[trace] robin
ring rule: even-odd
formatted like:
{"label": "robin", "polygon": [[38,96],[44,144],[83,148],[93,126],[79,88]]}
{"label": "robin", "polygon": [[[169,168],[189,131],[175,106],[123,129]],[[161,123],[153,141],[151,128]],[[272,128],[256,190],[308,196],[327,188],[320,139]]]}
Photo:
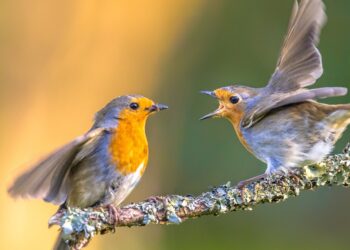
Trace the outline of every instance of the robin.
{"label": "robin", "polygon": [[[94,123],[91,129],[86,133],[52,153],[28,171],[18,177],[9,189],[10,195],[14,197],[39,198],[62,207],[74,207],[83,208],[99,206],[117,206],[126,198],[139,182],[146,168],[148,159],[148,144],[145,129],[146,120],[152,114],[168,108],[165,104],[156,104],[148,98],[138,95],[130,95],[117,97],[96,113]],[[67,244],[60,237],[54,249],[68,249]]]}
{"label": "robin", "polygon": [[331,152],[336,142],[350,123],[350,104],[340,105],[329,105],[317,102],[316,99],[346,95],[347,88],[330,87],[311,89],[304,88],[313,84],[323,73],[322,61],[320,53],[316,47],[318,43],[320,31],[326,20],[323,1],[319,0],[302,0],[300,6],[296,0],[295,2],[288,28],[276,69],[266,86],[261,88],[255,88],[237,85],[220,88],[213,91],[203,91],[203,93],[216,98],[219,103],[219,109],[201,118],[206,119],[212,117],[224,117],[230,121],[240,141],[248,151],[267,165],[266,173],[238,183],[238,187],[242,189],[248,184],[277,172],[288,172],[291,168],[300,167],[320,161]]}

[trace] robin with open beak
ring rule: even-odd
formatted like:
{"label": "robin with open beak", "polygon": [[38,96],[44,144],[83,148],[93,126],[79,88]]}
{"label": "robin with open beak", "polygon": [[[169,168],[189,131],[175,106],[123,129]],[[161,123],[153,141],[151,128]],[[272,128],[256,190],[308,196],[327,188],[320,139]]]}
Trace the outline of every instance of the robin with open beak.
{"label": "robin with open beak", "polygon": [[[139,182],[147,166],[149,149],[145,129],[146,121],[150,115],[168,108],[165,104],[157,104],[148,98],[138,95],[128,95],[115,98],[96,114],[93,126],[87,133],[77,138],[46,157],[31,169],[16,179],[9,192],[12,197],[39,198],[62,207],[74,207],[83,208],[99,206],[110,206],[112,209],[124,200]],[[54,249],[68,249],[68,246],[60,236]]]}
{"label": "robin with open beak", "polygon": [[300,167],[305,165],[319,162],[332,151],[334,145],[350,123],[350,104],[338,105],[329,105],[317,102],[316,99],[347,95],[347,89],[339,87],[330,87],[311,89],[306,88],[314,83],[322,75],[323,71],[321,56],[316,46],[319,40],[320,31],[326,20],[323,1],[319,0],[302,0],[300,6],[296,0],[292,13],[287,34],[285,38],[276,69],[266,86],[261,88],[254,88],[240,85],[236,85],[220,88],[213,91],[203,91],[203,93],[215,98],[219,103],[219,109],[201,118],[222,117],[228,119],[232,125],[240,141],[247,150],[268,166],[265,173],[242,182],[238,185],[242,190],[247,184],[277,172],[288,172],[291,168]]}

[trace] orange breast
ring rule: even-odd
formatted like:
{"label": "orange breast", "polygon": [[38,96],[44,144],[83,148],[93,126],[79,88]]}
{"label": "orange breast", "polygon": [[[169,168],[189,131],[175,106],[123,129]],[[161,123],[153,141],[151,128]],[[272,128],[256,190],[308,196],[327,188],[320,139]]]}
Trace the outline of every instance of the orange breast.
{"label": "orange breast", "polygon": [[241,120],[243,117],[243,112],[240,111],[240,110],[236,110],[228,115],[228,119],[229,119],[234,128],[238,138],[244,147],[251,153],[253,153],[253,152],[250,147],[247,143],[242,134],[242,132],[240,128],[240,124]]}
{"label": "orange breast", "polygon": [[121,174],[126,175],[136,172],[139,166],[144,163],[143,168],[140,173],[142,175],[147,165],[148,157],[148,144],[147,139],[145,133],[145,121],[135,120],[131,120],[127,121],[121,120],[116,129],[115,135],[112,137],[110,145],[110,152],[112,159],[113,163],[115,164],[117,169]]}

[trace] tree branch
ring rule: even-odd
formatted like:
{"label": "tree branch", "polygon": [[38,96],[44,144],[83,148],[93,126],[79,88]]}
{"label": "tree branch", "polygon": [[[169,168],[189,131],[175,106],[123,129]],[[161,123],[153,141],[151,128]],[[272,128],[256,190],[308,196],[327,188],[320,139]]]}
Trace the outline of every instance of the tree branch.
{"label": "tree branch", "polygon": [[347,187],[350,183],[350,145],[349,143],[342,154],[329,156],[321,163],[314,165],[296,169],[285,175],[273,175],[247,185],[242,192],[236,187],[230,185],[230,183],[217,187],[213,188],[209,191],[196,196],[169,195],[153,197],[145,201],[128,205],[118,208],[113,212],[109,207],[100,207],[84,209],[72,208],[59,210],[49,221],[49,226],[56,225],[60,226],[63,233],[63,237],[72,249],[80,249],[87,245],[93,236],[98,233],[105,234],[103,233],[114,232],[116,227],[129,226],[142,226],[150,224],[179,224],[188,219],[195,218],[205,215],[215,215],[224,214],[228,212],[242,210],[251,210],[256,205],[264,203],[277,203],[293,196],[297,196],[301,190],[313,190],[319,187],[329,185],[337,185]]}

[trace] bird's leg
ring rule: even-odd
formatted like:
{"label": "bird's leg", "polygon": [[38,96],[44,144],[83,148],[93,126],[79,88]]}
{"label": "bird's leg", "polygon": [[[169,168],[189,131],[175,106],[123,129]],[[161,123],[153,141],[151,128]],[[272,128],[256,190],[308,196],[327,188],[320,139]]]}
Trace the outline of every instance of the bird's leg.
{"label": "bird's leg", "polygon": [[240,189],[241,189],[250,184],[254,182],[265,178],[268,175],[266,173],[259,175],[242,181],[241,181],[237,184],[237,188]]}
{"label": "bird's leg", "polygon": [[163,199],[161,197],[157,196],[150,196],[146,201],[154,203],[161,202],[163,202]]}
{"label": "bird's leg", "polygon": [[265,173],[245,180],[239,182],[236,187],[237,187],[238,190],[240,190],[241,196],[244,201],[244,188],[248,185],[254,182],[265,178],[265,177],[269,174]]}
{"label": "bird's leg", "polygon": [[164,201],[163,197],[159,196],[155,196],[153,195],[149,197],[148,197],[146,201],[149,202],[156,204],[161,203],[165,204],[164,203]]}
{"label": "bird's leg", "polygon": [[107,205],[107,207],[109,212],[110,218],[112,222],[112,224],[116,224],[114,223],[118,222],[118,212],[116,208],[113,204],[111,204]]}
{"label": "bird's leg", "polygon": [[56,214],[60,213],[67,209],[67,207],[65,203],[63,204],[61,204],[56,212]]}
{"label": "bird's leg", "polygon": [[[294,172],[292,171],[293,169],[281,169],[281,171],[277,171],[276,173],[280,174],[282,176],[289,176],[291,180],[292,179],[293,179],[295,183],[299,183],[301,179],[295,171]],[[298,168],[294,168],[294,171],[296,169]]]}

